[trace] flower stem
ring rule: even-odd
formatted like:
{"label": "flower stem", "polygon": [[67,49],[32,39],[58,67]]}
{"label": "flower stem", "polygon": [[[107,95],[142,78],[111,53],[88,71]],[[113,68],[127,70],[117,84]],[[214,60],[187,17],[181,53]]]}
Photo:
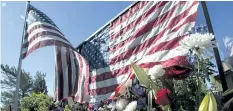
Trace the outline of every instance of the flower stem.
{"label": "flower stem", "polygon": [[201,86],[199,75],[200,77],[200,61],[198,57],[196,57],[197,60],[198,70],[196,78],[197,76],[197,86],[196,99],[196,105],[199,106],[200,100],[200,84]]}

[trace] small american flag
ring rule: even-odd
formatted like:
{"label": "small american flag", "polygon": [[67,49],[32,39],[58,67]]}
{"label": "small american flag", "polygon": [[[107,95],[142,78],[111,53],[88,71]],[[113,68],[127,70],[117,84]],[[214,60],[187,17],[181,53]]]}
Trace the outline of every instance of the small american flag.
{"label": "small american flag", "polygon": [[195,25],[196,16],[197,14],[198,2],[194,1],[171,1],[173,2],[165,1],[142,1],[138,2],[127,11],[101,30],[94,35],[94,39],[85,43],[80,49],[81,51],[81,55],[86,58],[90,66],[90,82],[89,86],[90,92],[90,103],[95,103],[108,98],[112,96],[117,87],[122,83],[132,74],[132,70],[130,66],[131,63],[134,62],[144,68],[151,68],[155,65],[161,64],[164,68],[179,65],[177,66],[182,66],[188,61],[185,61],[185,56],[187,53],[180,50],[176,50],[180,47],[178,41],[182,39],[187,36],[188,31]]}
{"label": "small american flag", "polygon": [[71,44],[65,37],[64,35],[51,19],[46,15],[42,12],[31,5],[29,3],[28,10],[28,15],[26,19],[26,23],[25,34],[23,42],[22,54],[22,58],[24,58],[37,49],[46,46],[55,45],[67,47],[74,49]]}
{"label": "small american flag", "polygon": [[66,39],[64,35],[51,19],[46,15],[42,12],[31,5],[29,3],[29,6],[26,21],[25,36],[23,41],[22,56],[24,58],[26,57],[35,50],[42,47],[54,45],[56,50],[55,55],[56,64],[55,87],[55,98],[59,100],[60,100],[69,96],[74,96],[76,101],[79,102],[85,102],[85,98],[84,97],[88,95],[88,89],[89,79],[85,79],[90,77],[89,76],[89,66],[85,59],[79,54],[78,53],[68,40]]}

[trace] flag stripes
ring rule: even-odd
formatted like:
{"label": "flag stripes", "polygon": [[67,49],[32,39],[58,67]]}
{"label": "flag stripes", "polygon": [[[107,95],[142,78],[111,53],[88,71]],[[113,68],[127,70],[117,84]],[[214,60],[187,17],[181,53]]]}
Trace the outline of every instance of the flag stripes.
{"label": "flag stripes", "polygon": [[58,98],[59,100],[73,95],[75,99],[74,100],[81,103],[87,102],[84,99],[85,96],[88,96],[88,89],[89,79],[85,79],[90,77],[89,76],[88,70],[89,72],[89,67],[87,63],[83,57],[75,51],[66,47],[56,46],[55,53],[56,51],[56,64],[57,64],[56,68],[58,73],[57,74],[59,75],[55,75],[58,77]]}

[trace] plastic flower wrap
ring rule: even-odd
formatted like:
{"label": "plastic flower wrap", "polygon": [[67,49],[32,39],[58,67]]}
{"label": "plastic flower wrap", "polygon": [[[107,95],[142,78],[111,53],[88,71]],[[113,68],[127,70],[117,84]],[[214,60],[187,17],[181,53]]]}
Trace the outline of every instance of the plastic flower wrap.
{"label": "plastic flower wrap", "polygon": [[118,110],[122,110],[127,106],[128,102],[126,99],[119,99],[118,101],[117,99],[116,106],[117,111]]}
{"label": "plastic flower wrap", "polygon": [[147,108],[144,106],[147,106],[147,100],[144,96],[144,98],[139,98],[137,101],[137,109],[141,109],[145,110]]}
{"label": "plastic flower wrap", "polygon": [[111,101],[111,103],[107,106],[110,110],[111,108],[111,111],[115,111],[116,107],[116,102],[115,101]]}
{"label": "plastic flower wrap", "polygon": [[191,34],[190,36],[183,39],[182,39],[179,43],[182,49],[186,50],[187,52],[191,50],[191,51],[193,55],[197,55],[200,59],[206,58],[206,56],[210,55],[208,54],[213,52],[212,49],[214,46],[215,48],[215,43],[214,41],[210,41],[214,38],[214,35],[208,33],[204,34],[196,33],[195,34]]}
{"label": "plastic flower wrap", "polygon": [[133,101],[129,103],[126,107],[124,111],[135,111],[137,107],[137,101]]}

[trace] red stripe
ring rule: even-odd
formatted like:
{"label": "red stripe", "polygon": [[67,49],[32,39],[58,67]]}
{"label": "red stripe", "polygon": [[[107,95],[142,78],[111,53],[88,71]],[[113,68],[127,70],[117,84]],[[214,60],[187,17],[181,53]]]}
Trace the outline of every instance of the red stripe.
{"label": "red stripe", "polygon": [[[156,36],[151,38],[147,40],[143,43],[134,47],[135,48],[132,48],[122,53],[115,57],[110,60],[110,64],[114,64],[120,61],[128,58],[133,55],[137,54],[137,53],[142,51],[149,47],[153,44],[157,42],[157,40],[158,40],[163,37],[164,33],[169,29],[170,29],[177,24],[179,23],[177,22],[173,21],[175,22],[171,22],[166,29],[165,29],[157,35]],[[176,30],[178,30],[183,25],[190,22],[195,21],[196,15],[196,13],[193,13],[195,14],[189,16],[181,26],[177,27]],[[180,16],[180,18],[176,18],[177,21],[181,20],[183,17],[184,16]],[[158,47],[161,48],[166,48],[171,49],[168,47]]]}
{"label": "red stripe", "polygon": [[[76,72],[76,76],[74,88],[73,95],[75,95],[78,90],[78,86],[79,74],[79,66],[77,60],[78,59],[74,59],[75,68]],[[77,58],[76,57],[74,53],[74,51],[72,51],[73,57]]]}
{"label": "red stripe", "polygon": [[[164,67],[168,67],[176,65],[180,62],[184,61],[184,63],[187,63],[185,58],[187,57],[183,56],[178,56],[176,57],[175,57],[165,61],[156,62],[152,62],[140,64],[138,65],[142,68],[151,68],[155,65],[158,65],[159,64],[163,66]],[[90,90],[90,95],[101,95],[110,93],[115,91],[115,90],[119,85],[120,87],[120,83],[118,83],[118,84],[106,87],[98,88],[99,89],[94,89]],[[108,76],[108,77],[113,76],[110,78],[114,78],[118,76],[122,75],[122,73],[117,73],[119,72],[123,72],[127,73],[128,72],[133,72],[131,71],[131,67],[132,66],[128,65],[121,68],[121,69],[110,72],[108,72],[104,74],[98,75],[101,76],[102,76],[103,80],[101,80],[99,81],[107,80],[103,77]],[[92,76],[92,80],[98,78],[93,77]],[[110,73],[112,74],[114,75],[110,75]],[[181,65],[183,64],[182,62]]]}
{"label": "red stripe", "polygon": [[28,34],[29,35],[35,30],[41,28],[45,28],[54,30],[58,32],[62,35],[64,36],[64,34],[60,32],[61,31],[53,27],[45,25],[46,24],[38,24],[40,25],[36,25],[29,29],[30,30],[26,33],[25,38],[26,40],[28,38]]}
{"label": "red stripe", "polygon": [[84,58],[80,55],[84,60],[84,62],[83,62],[86,66],[85,70],[84,68],[85,72],[85,77],[84,90],[84,96],[90,95],[89,94],[89,77],[90,79],[89,72],[89,66],[86,60],[84,59],[86,58]]}
{"label": "red stripe", "polygon": [[[189,22],[194,22],[195,21],[197,16],[197,12],[194,13],[188,17],[186,19],[181,25],[171,30],[169,33],[175,32],[179,30],[183,25]],[[175,21],[172,22],[175,23],[179,20]]]}
{"label": "red stripe", "polygon": [[110,93],[115,91],[115,90],[119,85],[120,84],[116,84],[111,86],[101,88],[95,89],[90,90],[90,95],[101,95]]}
{"label": "red stripe", "polygon": [[72,71],[71,62],[70,53],[70,49],[68,48],[66,48],[66,56],[67,60],[68,72],[68,85],[69,89],[68,94],[70,97],[72,93]]}
{"label": "red stripe", "polygon": [[41,41],[37,43],[34,45],[33,46],[33,47],[27,50],[27,52],[22,54],[22,58],[24,59],[26,57],[35,50],[42,47],[47,46],[53,45],[57,46],[61,46],[68,47],[73,50],[75,50],[73,47],[68,44],[65,43],[57,40],[43,40],[45,41]]}
{"label": "red stripe", "polygon": [[149,1],[143,1],[139,2],[133,6],[129,11],[128,9],[127,13],[125,13],[120,17],[122,18],[119,18],[113,21],[111,24],[110,30],[114,28],[120,24],[126,21],[128,18],[129,17],[136,13],[136,12],[144,7]]}
{"label": "red stripe", "polygon": [[64,85],[63,80],[63,71],[62,67],[61,52],[61,47],[60,46],[56,46],[56,50],[57,62],[58,78],[58,100],[64,99],[63,98],[63,83]]}
{"label": "red stripe", "polygon": [[181,40],[186,36],[181,36],[177,37],[172,40],[161,43],[153,47],[147,54],[148,55],[150,55],[156,52],[160,51],[173,49],[178,46],[179,46],[179,41]]}
{"label": "red stripe", "polygon": [[[121,47],[122,47],[129,42],[141,36],[152,29],[156,27],[160,24],[166,20],[170,18],[170,16],[174,13],[171,13],[175,11],[174,10],[179,6],[177,5],[175,6],[170,10],[162,15],[160,17],[153,20],[142,27],[136,31],[135,32],[132,36],[123,41],[118,44],[114,45],[115,46],[110,47],[110,52],[114,52],[120,48]],[[183,19],[183,17],[187,16],[188,13],[192,7],[193,6],[197,3],[199,2],[194,2],[191,7],[190,7],[185,11],[179,15],[173,18],[167,27],[169,28],[175,26],[179,20]],[[174,22],[176,21],[176,23],[172,23]],[[165,26],[164,28],[166,29]]]}
{"label": "red stripe", "polygon": [[132,28],[136,26],[138,24],[139,24],[147,18],[150,14],[154,12],[158,9],[163,6],[167,3],[169,2],[167,1],[162,1],[156,4],[146,12],[139,17],[134,21],[129,24],[125,27],[120,30],[120,31],[112,35],[110,35],[110,41],[111,41],[117,38],[121,35],[122,35]]}
{"label": "red stripe", "polygon": [[23,44],[23,48],[25,48],[29,46],[29,43],[30,45],[33,41],[42,36],[55,36],[60,38],[68,42],[69,43],[70,43],[67,39],[62,36],[61,36],[58,34],[52,32],[46,31],[42,31],[34,35],[33,36],[30,40],[31,41],[26,42],[28,43]]}
{"label": "red stripe", "polygon": [[120,69],[109,72],[106,72],[100,75],[92,76],[90,82],[91,83],[99,82],[105,80],[117,77],[128,72],[129,69],[130,71],[130,68],[128,64],[127,66],[123,67]]}

